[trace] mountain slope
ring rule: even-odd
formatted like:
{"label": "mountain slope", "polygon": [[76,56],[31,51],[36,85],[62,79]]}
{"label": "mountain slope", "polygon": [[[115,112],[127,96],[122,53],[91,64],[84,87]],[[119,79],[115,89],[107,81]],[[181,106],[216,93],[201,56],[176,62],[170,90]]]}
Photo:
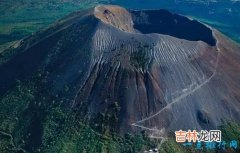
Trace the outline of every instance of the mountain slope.
{"label": "mountain slope", "polygon": [[[217,31],[196,21],[164,10],[132,11],[116,6],[106,6],[102,5],[86,11],[74,13],[61,20],[47,30],[40,32],[21,41],[18,47],[13,47],[1,53],[0,78],[0,89],[2,96],[15,85],[15,80],[28,80],[40,71],[44,71],[44,86],[49,89],[52,94],[70,99],[62,104],[75,114],[77,120],[88,121],[93,128],[100,132],[112,131],[121,133],[134,132],[145,130],[151,134],[161,137],[171,131],[182,129],[215,129],[226,121],[240,122],[239,85],[239,51],[239,47],[230,41]],[[63,92],[67,90],[67,94]]]}

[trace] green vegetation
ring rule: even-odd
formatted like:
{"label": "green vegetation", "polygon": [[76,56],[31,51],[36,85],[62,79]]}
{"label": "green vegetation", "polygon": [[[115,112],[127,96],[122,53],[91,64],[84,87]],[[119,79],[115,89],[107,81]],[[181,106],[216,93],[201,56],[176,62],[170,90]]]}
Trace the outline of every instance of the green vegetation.
{"label": "green vegetation", "polygon": [[224,141],[225,141],[229,144],[232,140],[236,140],[238,144],[238,146],[237,150],[232,150],[227,147],[227,150],[228,148],[231,152],[232,151],[240,152],[240,146],[239,148],[240,142],[240,124],[235,123],[231,122],[226,123],[224,126],[221,126],[222,136]]}
{"label": "green vegetation", "polygon": [[162,144],[160,151],[163,153],[174,153],[172,152],[177,153],[186,153],[188,152],[186,148],[183,148],[185,147],[175,141],[175,139],[171,138],[170,138]]}
{"label": "green vegetation", "polygon": [[4,50],[7,43],[21,39],[47,27],[51,24],[72,12],[81,10],[89,8],[94,6],[100,3],[104,3],[104,0],[97,1],[83,0],[70,0],[66,1],[58,0],[43,0],[39,1],[33,0],[20,0],[16,1],[12,0],[2,0],[0,3],[0,43],[0,49],[3,48]]}
{"label": "green vegetation", "polygon": [[[240,152],[240,146],[239,148],[240,140],[240,124],[229,122],[230,123],[226,123],[222,126],[220,128],[222,132],[222,140],[226,142],[226,146],[225,151],[230,153],[236,153]],[[168,139],[168,140],[163,143],[161,148],[160,151],[162,153],[189,153],[189,152],[193,153],[197,153],[200,151],[196,149],[196,144],[192,144],[194,145],[191,147],[184,147],[183,144],[179,143],[178,144],[172,136]],[[230,142],[234,140],[236,140],[238,144],[238,146],[237,150],[233,150],[233,149],[229,147]],[[206,153],[215,153],[221,150],[207,150],[204,143],[203,145],[202,143],[203,150],[201,150],[201,152]]]}
{"label": "green vegetation", "polygon": [[[107,107],[105,109],[102,113],[97,113],[94,118],[90,123],[93,128],[94,129],[98,132],[106,134],[110,134],[119,131],[119,119],[121,107],[119,106],[118,102],[114,102]],[[107,103],[107,100],[105,100],[105,103]]]}
{"label": "green vegetation", "polygon": [[137,68],[138,69],[142,69],[142,70],[146,69],[146,67],[149,63],[150,60],[148,56],[147,57],[147,53],[151,50],[151,47],[148,45],[144,45],[140,44],[138,47],[138,51],[132,53],[130,58],[131,64]]}
{"label": "green vegetation", "polygon": [[[100,133],[92,129],[88,123],[83,123],[75,118],[74,113],[68,110],[63,107],[64,103],[68,103],[67,97],[53,96],[44,83],[44,78],[43,74],[39,74],[30,81],[25,82],[17,81],[16,86],[3,95],[0,99],[0,152],[6,153],[21,152],[63,153],[73,153],[77,152],[96,153],[96,152],[103,153],[109,152],[110,153],[120,152],[125,153],[138,152],[155,146],[154,142],[150,141],[148,137],[144,133],[136,135],[127,134],[122,136],[114,132]],[[112,106],[116,112],[120,109],[115,102]]]}
{"label": "green vegetation", "polygon": [[17,85],[17,86],[11,91],[6,94],[0,101],[0,135],[1,139],[0,144],[0,152],[5,152],[15,150],[22,150],[22,146],[24,145],[24,141],[22,139],[23,133],[21,133],[25,130],[22,130],[24,126],[23,124],[24,124],[28,122],[28,120],[23,120],[23,115],[29,104],[34,98],[34,88],[30,83],[26,86],[21,86],[19,81]]}

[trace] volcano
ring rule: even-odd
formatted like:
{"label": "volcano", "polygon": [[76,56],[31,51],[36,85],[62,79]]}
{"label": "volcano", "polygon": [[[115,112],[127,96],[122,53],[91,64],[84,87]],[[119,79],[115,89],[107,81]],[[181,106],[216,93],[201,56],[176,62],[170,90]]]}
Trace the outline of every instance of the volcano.
{"label": "volcano", "polygon": [[164,10],[128,10],[118,6],[106,5],[101,5],[91,9],[70,14],[47,29],[21,40],[17,46],[12,47],[1,53],[0,60],[0,93],[3,94],[14,85],[15,80],[27,80],[40,69],[47,72],[46,83],[53,93],[61,95],[65,88],[69,88],[71,102],[64,105],[76,114],[77,118],[86,120],[97,128],[107,115],[109,127],[122,133],[146,131],[160,137],[172,131],[194,129],[198,130],[205,129],[216,129],[226,121],[240,122],[240,47],[215,29],[192,19]]}

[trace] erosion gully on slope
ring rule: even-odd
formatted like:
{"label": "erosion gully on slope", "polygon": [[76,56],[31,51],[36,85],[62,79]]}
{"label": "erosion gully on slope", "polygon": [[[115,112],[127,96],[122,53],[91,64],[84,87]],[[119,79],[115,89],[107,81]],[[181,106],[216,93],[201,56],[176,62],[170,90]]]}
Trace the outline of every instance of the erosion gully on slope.
{"label": "erosion gully on slope", "polygon": [[[176,98],[170,103],[169,103],[164,107],[161,109],[156,113],[152,115],[141,120],[131,124],[133,126],[141,128],[146,130],[153,131],[158,133],[162,133],[162,131],[158,129],[154,128],[149,128],[138,124],[153,118],[158,115],[163,111],[166,109],[172,108],[171,107],[172,105],[177,103],[184,98],[188,96],[198,90],[206,84],[211,81],[211,79],[215,76],[217,72],[217,68],[219,63],[220,50],[218,46],[218,41],[216,42],[217,50],[217,56],[215,68],[212,75],[207,79],[205,81],[198,85],[193,89],[183,94]],[[161,141],[158,147],[162,147],[161,146],[164,141],[166,141],[167,137],[159,136],[154,136],[153,134],[148,137],[155,139],[161,139]]]}

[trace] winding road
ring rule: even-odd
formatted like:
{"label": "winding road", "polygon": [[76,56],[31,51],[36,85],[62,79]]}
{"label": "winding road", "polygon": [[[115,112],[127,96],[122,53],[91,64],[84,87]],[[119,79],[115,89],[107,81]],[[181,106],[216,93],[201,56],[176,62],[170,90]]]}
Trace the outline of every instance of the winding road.
{"label": "winding road", "polygon": [[[148,120],[155,117],[165,110],[166,109],[172,108],[171,107],[171,106],[179,102],[184,98],[190,95],[202,87],[206,84],[211,81],[211,79],[215,76],[217,72],[217,68],[219,63],[220,49],[218,47],[218,41],[216,45],[217,47],[217,53],[218,51],[217,58],[215,68],[212,75],[207,79],[205,81],[198,85],[192,90],[190,90],[190,91],[183,94],[176,98],[170,103],[168,104],[156,113],[150,116],[143,119],[132,124],[130,125],[137,127],[151,131],[161,132],[160,131],[160,130],[153,128],[149,128],[138,124],[140,123]],[[163,139],[163,137],[159,137],[157,138]]]}

